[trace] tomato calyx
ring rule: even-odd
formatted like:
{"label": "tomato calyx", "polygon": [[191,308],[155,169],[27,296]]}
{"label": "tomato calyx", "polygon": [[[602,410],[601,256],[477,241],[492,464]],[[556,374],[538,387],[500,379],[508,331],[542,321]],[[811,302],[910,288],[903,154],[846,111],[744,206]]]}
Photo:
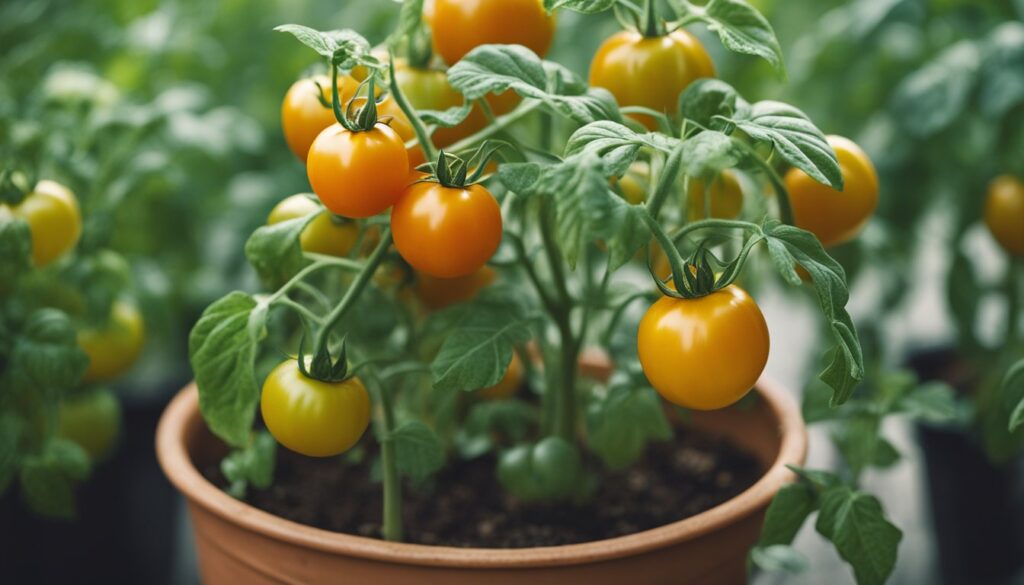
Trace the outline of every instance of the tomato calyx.
{"label": "tomato calyx", "polygon": [[298,367],[302,375],[309,378],[327,383],[338,383],[350,378],[347,358],[346,343],[343,338],[337,359],[332,358],[330,351],[326,343],[322,344],[316,351],[308,365],[304,352],[304,339],[299,343],[298,358]]}
{"label": "tomato calyx", "polygon": [[636,25],[638,30],[642,33],[644,37],[653,38],[664,36],[667,32],[664,26],[658,18],[656,4],[656,0],[645,0],[642,13],[636,15]]}
{"label": "tomato calyx", "polygon": [[502,148],[511,145],[503,141],[487,140],[479,147],[468,160],[440,149],[436,162],[425,165],[432,173],[431,177],[444,187],[460,189],[480,182],[486,172],[486,168],[496,152]]}
{"label": "tomato calyx", "polygon": [[[376,72],[371,72],[358,86],[352,98],[346,104],[343,112],[338,85],[338,70],[342,54],[336,54],[331,63],[332,107],[338,123],[347,130],[354,133],[373,130],[378,122],[387,123],[390,119],[381,119],[378,114],[375,87]],[[365,102],[363,106],[356,107],[361,102]],[[361,97],[365,90],[365,97]]]}
{"label": "tomato calyx", "polygon": [[0,173],[0,204],[6,203],[16,206],[22,202],[32,191],[32,186],[35,184],[26,173],[20,170],[9,168],[5,168]]}

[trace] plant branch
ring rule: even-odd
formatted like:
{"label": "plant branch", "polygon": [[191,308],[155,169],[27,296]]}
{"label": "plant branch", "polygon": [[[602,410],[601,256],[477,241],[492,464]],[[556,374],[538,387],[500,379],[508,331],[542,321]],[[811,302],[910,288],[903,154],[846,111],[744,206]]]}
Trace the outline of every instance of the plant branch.
{"label": "plant branch", "polygon": [[397,81],[393,56],[389,52],[390,90],[392,95],[412,126],[417,137],[418,142],[428,162],[436,161],[438,154],[424,123],[416,111],[409,102],[402,91]]}

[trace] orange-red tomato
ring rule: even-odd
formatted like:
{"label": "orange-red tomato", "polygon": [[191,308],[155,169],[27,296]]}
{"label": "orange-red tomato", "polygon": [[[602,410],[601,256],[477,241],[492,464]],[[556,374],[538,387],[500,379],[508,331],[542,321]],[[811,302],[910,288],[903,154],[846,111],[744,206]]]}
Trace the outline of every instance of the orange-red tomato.
{"label": "orange-red tomato", "polygon": [[710,410],[722,408],[738,401],[753,387],[765,367],[769,351],[769,334],[764,317],[754,300],[737,285],[730,286],[697,299],[677,299],[665,296],[652,305],[642,319],[638,331],[638,355],[644,372],[651,385],[667,400],[682,407],[700,410]]}
{"label": "orange-red tomato", "polygon": [[498,248],[502,235],[502,221],[500,207],[488,190],[480,185],[474,185],[463,188],[451,188],[432,182],[415,183],[407,189],[392,209],[391,222],[396,248],[404,259],[418,272],[439,278],[453,278],[472,274],[484,266]]}
{"label": "orange-red tomato", "polygon": [[409,175],[408,156],[403,142],[395,130],[379,122],[372,130],[352,132],[337,124],[328,127],[316,139],[310,149],[307,161],[307,174],[314,192],[331,212],[348,218],[364,218],[379,214],[394,204],[406,186]]}
{"label": "orange-red tomato", "polygon": [[555,18],[544,10],[541,0],[434,0],[426,11],[426,18],[431,27],[434,50],[450,65],[454,64],[476,47],[485,44],[513,44],[524,45],[542,57],[547,53],[553,39],[555,30]]}
{"label": "orange-red tomato", "polygon": [[[332,103],[331,79],[325,75],[318,75],[297,81],[289,88],[282,103],[281,110],[282,129],[289,147],[301,160],[305,161],[311,144],[324,129],[336,123],[336,119],[332,107],[325,107],[316,96],[320,93],[328,105]],[[354,96],[359,83],[351,77],[338,75],[339,97],[343,107]]]}
{"label": "orange-red tomato", "polygon": [[[635,31],[620,31],[605,41],[595,55],[591,65],[589,81],[592,86],[605,88],[613,94],[620,106],[643,106],[671,115],[676,111],[680,94],[696,79],[715,76],[714,65],[705,49],[695,37],[684,30],[680,29],[663,36],[647,37]],[[651,116],[633,116],[651,130],[656,128],[656,122]]]}
{"label": "orange-red tomato", "polygon": [[840,136],[827,136],[828,141],[836,153],[844,181],[844,190],[840,192],[816,181],[799,169],[790,169],[784,177],[794,215],[796,225],[815,234],[824,246],[829,247],[844,243],[856,237],[870,218],[877,206],[879,197],[879,184],[876,170],[868,157],[854,142]]}

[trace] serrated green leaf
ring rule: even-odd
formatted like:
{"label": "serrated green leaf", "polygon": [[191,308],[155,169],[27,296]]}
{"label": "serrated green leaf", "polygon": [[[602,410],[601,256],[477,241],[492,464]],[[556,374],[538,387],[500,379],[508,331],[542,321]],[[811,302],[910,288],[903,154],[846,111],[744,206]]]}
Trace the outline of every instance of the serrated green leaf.
{"label": "serrated green leaf", "polygon": [[566,9],[586,14],[592,14],[602,12],[610,9],[616,4],[617,0],[544,0],[545,9],[549,12],[559,9]]}
{"label": "serrated green leaf", "polygon": [[697,123],[706,128],[723,130],[716,126],[716,117],[723,117],[729,119],[743,116],[737,116],[738,107],[749,108],[732,86],[722,80],[711,78],[700,78],[690,84],[680,96],[679,101],[679,112],[683,118]]}
{"label": "serrated green leaf", "polygon": [[716,176],[724,170],[735,167],[745,155],[732,138],[723,133],[716,131],[705,131],[683,142],[682,159],[682,169],[685,174],[692,177],[705,177]]}
{"label": "serrated green leaf", "polygon": [[445,339],[431,367],[434,387],[454,390],[472,390],[493,386],[503,377],[511,360],[514,346],[527,340],[530,334],[524,308],[517,299],[486,291],[472,301],[442,312],[435,316],[433,326],[443,331]]}
{"label": "serrated green leaf", "polygon": [[9,366],[5,374],[11,381],[11,387],[23,390],[27,389],[54,402],[60,394],[78,384],[88,366],[89,358],[78,346],[76,332],[67,315],[55,309],[38,309],[30,315],[15,342],[9,358]]}
{"label": "serrated green leaf", "polygon": [[783,55],[774,32],[768,20],[744,0],[712,0],[705,6],[697,6],[686,0],[671,0],[685,22],[697,20],[705,23],[709,30],[717,34],[725,47],[734,52],[756,56],[766,60],[779,74],[784,74]]}
{"label": "serrated green leaf", "polygon": [[790,282],[798,285],[801,281],[795,270],[797,265],[802,266],[810,275],[816,291],[822,311],[834,338],[835,346],[831,353],[831,361],[819,378],[833,389],[832,405],[839,405],[847,400],[864,374],[863,355],[854,325],[845,307],[849,299],[849,293],[843,268],[827,253],[814,235],[802,229],[768,220],[763,227],[771,257],[778,270]]}
{"label": "serrated green leaf", "polygon": [[565,157],[599,157],[603,166],[603,175],[608,176],[622,176],[637,157],[641,148],[648,147],[669,154],[679,141],[659,133],[639,133],[622,124],[611,121],[598,121],[586,125],[576,130],[570,138],[565,149]]}
{"label": "serrated green leaf", "polygon": [[444,453],[440,440],[432,430],[420,421],[408,421],[399,425],[388,438],[395,442],[396,458],[396,464],[400,474],[408,477],[415,482],[421,482],[438,470],[444,465]]}
{"label": "serrated green leaf", "polygon": [[824,492],[815,529],[834,544],[841,557],[852,566],[859,585],[883,585],[891,574],[895,565],[898,546],[902,538],[902,532],[887,520],[881,505],[876,498],[866,493],[854,491],[846,486],[837,486]]}
{"label": "serrated green leaf", "polygon": [[652,235],[649,227],[644,218],[648,211],[641,206],[633,205],[619,198],[613,198],[611,203],[612,209],[602,231],[607,234],[615,234],[607,242],[609,255],[608,266],[609,270],[614,271],[623,266],[633,258],[635,254],[651,241]]}
{"label": "serrated green leaf", "polygon": [[637,460],[644,452],[651,441],[666,441],[672,437],[672,429],[665,417],[660,400],[653,391],[647,388],[634,388],[618,386],[609,390],[606,395],[593,401],[588,408],[586,419],[589,445],[610,469],[620,469]]}
{"label": "serrated green leaf", "polygon": [[448,70],[449,83],[469,100],[476,100],[490,93],[501,93],[510,89],[524,97],[540,100],[557,112],[579,123],[584,124],[605,119],[621,121],[621,115],[614,99],[608,91],[598,88],[588,88],[566,69],[557,64],[544,62],[528,48],[518,45],[483,45],[476,48]]}
{"label": "serrated green leaf", "polygon": [[967,108],[971,94],[978,81],[982,57],[981,49],[974,41],[964,40],[947,48],[931,61],[903,79],[893,93],[892,106],[895,117],[907,131],[918,137],[928,137],[950,126]]}
{"label": "serrated green leaf", "polygon": [[266,307],[259,304],[247,294],[235,291],[209,305],[192,330],[189,339],[189,356],[199,390],[201,411],[210,429],[230,445],[241,448],[248,445],[259,397],[259,388],[255,377],[254,366],[257,344],[263,334],[266,318]]}
{"label": "serrated green leaf", "polygon": [[370,54],[371,48],[369,43],[363,36],[350,29],[326,31],[319,31],[305,26],[293,24],[275,26],[274,31],[289,33],[302,43],[324,57],[337,59],[338,66],[343,70],[349,70],[359,64],[375,66],[379,65],[378,59]]}
{"label": "serrated green leaf", "polygon": [[733,120],[737,126],[754,140],[772,144],[786,162],[802,170],[817,181],[841,191],[843,187],[843,177],[835,154],[824,135],[802,111],[788,104],[772,101],[762,101],[754,104],[739,117]]}
{"label": "serrated green leaf", "polygon": [[300,237],[307,225],[321,213],[328,213],[325,209],[300,218],[292,219],[260,227],[248,239],[245,246],[245,253],[249,262],[264,281],[273,285],[283,284],[300,270],[306,262],[301,248]]}

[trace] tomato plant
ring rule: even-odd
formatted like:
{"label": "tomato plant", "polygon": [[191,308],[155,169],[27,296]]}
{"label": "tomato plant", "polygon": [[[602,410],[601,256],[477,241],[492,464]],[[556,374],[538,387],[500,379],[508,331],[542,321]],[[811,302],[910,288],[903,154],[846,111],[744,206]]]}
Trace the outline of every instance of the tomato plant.
{"label": "tomato plant", "polygon": [[[189,348],[205,420],[240,462],[256,440],[256,402],[269,432],[281,445],[306,455],[329,456],[354,446],[374,418],[367,441],[378,458],[384,502],[382,537],[402,540],[401,494],[444,467],[446,457],[492,455],[495,477],[512,498],[551,505],[586,501],[607,470],[624,468],[642,456],[649,442],[670,439],[673,430],[658,395],[686,408],[717,409],[735,403],[756,385],[769,355],[768,327],[755,301],[735,283],[759,255],[793,286],[804,286],[796,268],[803,266],[833,337],[822,379],[836,405],[846,402],[865,371],[857,334],[845,307],[848,297],[845,273],[812,232],[794,225],[795,202],[780,173],[796,168],[818,183],[838,191],[853,180],[825,135],[797,107],[774,101],[747,102],[734,87],[716,78],[708,55],[684,26],[703,22],[732,50],[761,57],[781,73],[781,51],[766,20],[741,0],[698,6],[683,1],[661,2],[565,2],[558,6],[586,14],[616,9],[630,29],[595,57],[590,84],[560,63],[543,60],[555,23],[540,1],[461,2],[403,3],[398,30],[377,50],[352,31],[317,31],[297,24],[278,27],[317,53],[332,73],[330,102],[337,122],[315,139],[306,162],[312,190],[329,210],[380,230],[372,252],[362,258],[314,254],[302,241],[317,212],[257,229],[246,245],[246,256],[272,289],[265,294],[230,293],[210,305],[192,331]],[[578,367],[581,354],[602,345],[621,365],[617,386]],[[412,171],[401,140],[385,140],[388,102],[399,108],[389,117],[407,127],[404,147],[416,145],[426,162]],[[261,383],[254,362],[283,348],[290,356]],[[363,86],[345,103],[338,88],[351,70]],[[635,258],[648,256],[660,248],[666,269],[646,270]],[[620,442],[603,425],[617,416],[633,438]],[[635,85],[658,100],[646,103],[624,93]],[[359,406],[321,406],[325,397],[341,402],[354,395]],[[649,307],[642,319],[631,309],[642,300]],[[625,394],[631,408],[616,409]]]}

